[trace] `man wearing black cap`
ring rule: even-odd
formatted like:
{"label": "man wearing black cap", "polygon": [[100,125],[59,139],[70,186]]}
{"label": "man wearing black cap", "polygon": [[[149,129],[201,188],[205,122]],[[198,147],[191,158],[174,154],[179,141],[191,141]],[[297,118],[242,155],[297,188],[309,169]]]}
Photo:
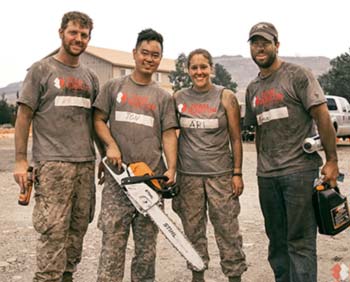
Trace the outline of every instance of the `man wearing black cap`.
{"label": "man wearing black cap", "polygon": [[314,119],[325,151],[326,162],[321,171],[324,181],[335,187],[338,173],[335,132],[330,119],[324,94],[318,82],[310,71],[302,67],[283,61],[278,57],[279,43],[277,30],[271,23],[261,22],[252,27],[249,34],[250,49],[252,58],[260,70],[259,74],[248,86],[246,96],[246,105],[245,126],[252,125],[256,126],[256,146],[258,158],[257,172],[258,180],[260,205],[264,216],[266,233],[269,239],[269,248],[268,259],[275,275],[275,280],[279,282],[317,282],[317,276],[316,237],[317,227],[312,204],[313,180],[319,177],[319,169],[322,164],[322,160],[318,153],[307,154],[302,149],[303,139],[315,135]]}

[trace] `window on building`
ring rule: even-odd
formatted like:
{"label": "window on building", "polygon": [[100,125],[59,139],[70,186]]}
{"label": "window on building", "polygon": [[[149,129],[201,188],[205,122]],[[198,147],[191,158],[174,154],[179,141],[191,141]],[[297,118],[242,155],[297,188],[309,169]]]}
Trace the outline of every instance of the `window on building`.
{"label": "window on building", "polygon": [[155,79],[157,82],[161,82],[161,73],[157,73],[159,72],[155,73]]}
{"label": "window on building", "polygon": [[120,68],[120,76],[124,76],[130,74],[131,73],[131,69],[126,69],[122,68],[121,70]]}

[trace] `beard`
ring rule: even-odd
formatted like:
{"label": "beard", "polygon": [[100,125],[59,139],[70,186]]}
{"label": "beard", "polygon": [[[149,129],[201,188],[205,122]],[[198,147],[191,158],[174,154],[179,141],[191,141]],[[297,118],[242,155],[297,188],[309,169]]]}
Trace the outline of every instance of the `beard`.
{"label": "beard", "polygon": [[84,49],[84,47],[80,45],[78,46],[82,49],[78,52],[74,52],[71,48],[72,45],[77,43],[70,44],[72,43],[68,43],[65,41],[65,37],[63,35],[62,41],[62,45],[67,54],[68,54],[74,57],[78,57],[85,51],[86,47]]}
{"label": "beard", "polygon": [[272,52],[268,54],[267,55],[267,60],[262,62],[258,60],[257,60],[255,56],[253,56],[253,61],[261,68],[265,69],[270,67],[274,62],[276,58],[276,53]]}

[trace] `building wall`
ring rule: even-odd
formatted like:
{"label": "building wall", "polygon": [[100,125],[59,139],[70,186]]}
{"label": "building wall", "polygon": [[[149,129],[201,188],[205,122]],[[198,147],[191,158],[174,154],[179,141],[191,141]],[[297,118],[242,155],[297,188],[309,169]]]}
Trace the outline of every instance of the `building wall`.
{"label": "building wall", "polygon": [[113,69],[113,77],[119,77],[131,74],[131,73],[133,69],[134,68],[129,68],[117,66],[114,66]]}
{"label": "building wall", "polygon": [[166,90],[170,93],[173,94],[172,86],[170,82],[169,75],[169,73],[159,73],[161,72],[157,73],[158,78],[154,78],[160,85],[160,86]]}
{"label": "building wall", "polygon": [[95,56],[89,54],[85,52],[85,53],[82,54],[80,58],[81,62],[95,71],[99,77],[100,85],[101,86],[106,82],[112,78],[113,78],[113,69],[112,64],[105,61]]}

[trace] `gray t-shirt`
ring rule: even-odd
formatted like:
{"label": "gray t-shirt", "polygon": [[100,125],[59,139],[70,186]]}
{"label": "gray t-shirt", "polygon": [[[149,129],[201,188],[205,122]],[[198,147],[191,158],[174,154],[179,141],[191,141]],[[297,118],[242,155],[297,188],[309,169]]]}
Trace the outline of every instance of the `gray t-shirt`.
{"label": "gray t-shirt", "polygon": [[18,102],[20,104],[25,104],[33,110],[33,159],[35,162],[40,161],[57,161],[80,162],[95,160],[95,153],[92,135],[92,104],[98,94],[99,88],[98,78],[93,71],[82,65],[75,67],[70,67],[63,64],[51,57],[49,57],[33,64],[29,70],[23,84]]}
{"label": "gray t-shirt", "polygon": [[309,154],[305,153],[302,148],[302,144],[305,138],[315,135],[315,126],[309,111],[312,106],[318,105],[327,102],[319,84],[311,72],[301,67],[287,62],[283,62],[280,68],[270,76],[263,79],[258,77],[249,84],[246,95],[246,113],[244,123],[246,125],[257,125],[259,133],[258,162],[257,175],[268,177],[290,174],[296,172],[315,169],[322,165],[322,161],[320,157],[317,153]]}
{"label": "gray t-shirt", "polygon": [[219,175],[232,172],[233,167],[232,154],[230,150],[230,144],[228,126],[225,110],[221,102],[222,98],[223,87],[214,85],[207,93],[198,93],[191,88],[181,90],[174,95],[176,103],[177,113],[179,117],[180,121],[179,152],[178,157],[178,171],[184,174],[197,175]]}
{"label": "gray t-shirt", "polygon": [[147,85],[140,85],[136,83],[128,76],[121,78],[113,79],[107,82],[102,89],[93,106],[105,113],[109,118],[109,124],[112,136],[117,143],[122,153],[122,158],[124,163],[130,163],[140,161],[145,162],[154,171],[165,170],[165,165],[162,156],[162,132],[172,128],[178,127],[173,98],[168,92],[159,87],[157,83],[153,82]]}

